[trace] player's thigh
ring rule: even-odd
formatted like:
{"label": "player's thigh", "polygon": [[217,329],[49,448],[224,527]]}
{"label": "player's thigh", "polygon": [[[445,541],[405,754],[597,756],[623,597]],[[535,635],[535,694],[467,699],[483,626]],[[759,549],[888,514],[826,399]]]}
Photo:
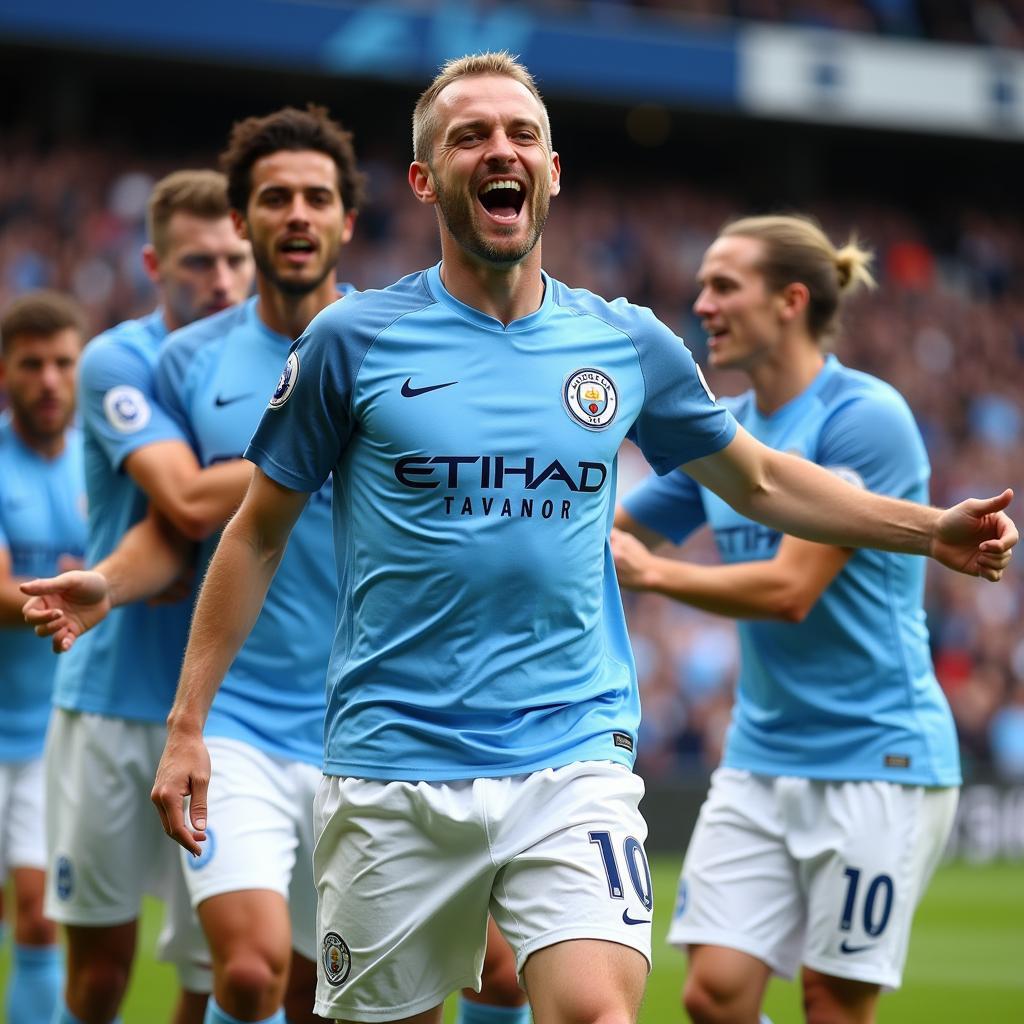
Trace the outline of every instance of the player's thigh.
{"label": "player's thigh", "polygon": [[483,780],[449,784],[391,782],[331,777],[324,778],[316,799],[314,874],[318,896],[319,974],[315,1012],[329,1019],[387,1021],[432,1014],[448,994],[460,988],[479,985],[485,940],[488,902],[494,873],[484,821],[474,791]]}
{"label": "player's thigh", "polygon": [[772,971],[763,960],[733,948],[710,945],[691,945],[688,949],[688,966],[683,991],[683,1003],[693,1020],[713,1019],[752,1020],[757,1018]]}
{"label": "player's thigh", "polygon": [[873,1024],[881,990],[880,985],[831,976],[804,966],[801,977],[804,1011],[807,1024]]}
{"label": "player's thigh", "polygon": [[0,820],[0,834],[3,838],[6,865],[10,868],[29,868],[46,870],[45,819],[45,769],[42,757],[4,766],[9,772],[9,792],[4,815]]}
{"label": "player's thigh", "polygon": [[495,860],[502,865],[495,878],[491,907],[493,917],[515,951],[520,974],[529,957],[545,947],[570,940],[599,940],[634,948],[649,964],[653,897],[650,872],[644,848],[647,828],[638,807],[644,783],[627,769],[609,762],[584,762],[503,781],[502,805],[488,807]]}
{"label": "player's thigh", "polygon": [[809,907],[804,964],[821,974],[893,988],[899,986],[906,957],[913,914],[944,849],[953,822],[958,794],[956,789],[932,789],[871,781],[819,784],[819,806],[807,831],[791,839],[803,861]]}
{"label": "player's thigh", "polygon": [[[300,821],[306,809],[312,815],[311,804],[297,807],[288,764],[245,743],[214,737],[207,740],[211,761],[211,776],[208,795],[207,837],[199,858],[180,851],[185,880],[194,908],[217,896],[234,892],[268,890],[278,895],[280,905],[287,905],[300,839]],[[291,947],[290,927],[286,927],[280,937],[286,953]]]}
{"label": "player's thigh", "polygon": [[780,976],[793,977],[799,965],[805,922],[805,908],[797,866],[786,846],[783,816],[777,793],[778,779],[722,767],[713,774],[710,791],[702,807],[684,859],[668,940],[681,949],[698,945],[731,949],[763,962]]}
{"label": "player's thigh", "polygon": [[519,986],[515,954],[510,945],[501,932],[493,918],[488,918],[487,936],[480,991],[476,993],[471,989],[463,989],[463,996],[472,1002],[478,1002],[493,1006],[519,1007],[526,1003],[526,992]]}
{"label": "player's thigh", "polygon": [[165,736],[163,726],[55,709],[48,734],[45,758],[46,772],[47,916],[66,924],[97,925],[118,924],[136,919],[143,895],[165,864],[165,851],[168,844],[149,796]]}
{"label": "player's thigh", "polygon": [[523,972],[535,1024],[563,1024],[581,1021],[605,1021],[626,1024],[636,1021],[644,992],[649,966],[647,958],[638,950],[614,942],[589,939],[574,939],[541,948],[532,954],[526,962]]}

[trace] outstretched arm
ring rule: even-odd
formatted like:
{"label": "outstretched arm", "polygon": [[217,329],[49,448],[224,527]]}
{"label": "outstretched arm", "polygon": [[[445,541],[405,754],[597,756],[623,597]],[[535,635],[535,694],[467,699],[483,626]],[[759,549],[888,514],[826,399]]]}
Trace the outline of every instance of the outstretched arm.
{"label": "outstretched arm", "polygon": [[[192,624],[176,697],[168,718],[168,737],[151,794],[166,833],[195,855],[201,852],[200,842],[205,839],[207,792],[211,764],[201,735],[212,700],[222,680],[257,619],[292,528],[310,495],[282,487],[257,468],[242,505],[225,529],[202,586]],[[190,825],[185,824],[183,802],[186,796],[191,796]]]}
{"label": "outstretched arm", "polygon": [[1000,579],[1018,539],[1017,529],[1004,511],[1014,496],[1010,490],[989,499],[969,499],[945,511],[883,496],[856,487],[808,461],[773,450],[757,441],[741,428],[731,443],[715,454],[684,464],[683,470],[748,517],[804,539],[840,547],[869,547],[911,554],[929,555],[949,568],[995,581]]}
{"label": "outstretched arm", "polygon": [[38,579],[21,583],[23,621],[34,627],[38,636],[52,638],[53,651],[59,654],[70,650],[77,638],[104,618],[113,607],[155,597],[163,592],[177,580],[189,565],[192,555],[192,543],[186,540],[151,507],[146,517],[128,531],[114,551],[91,570],[75,570],[47,579]]}

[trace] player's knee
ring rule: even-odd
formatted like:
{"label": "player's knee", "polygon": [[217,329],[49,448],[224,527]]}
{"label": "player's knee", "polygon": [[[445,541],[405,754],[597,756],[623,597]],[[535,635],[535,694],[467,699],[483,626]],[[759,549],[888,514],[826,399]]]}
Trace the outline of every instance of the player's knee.
{"label": "player's knee", "polygon": [[285,965],[277,965],[255,951],[240,951],[228,957],[220,972],[220,981],[230,995],[232,1004],[248,1006],[261,1004],[269,998],[276,1002],[282,997],[285,980]]}
{"label": "player's knee", "polygon": [[683,1008],[693,1024],[727,1024],[732,1020],[737,1007],[737,994],[733,987],[712,976],[691,971],[687,978],[682,995]]}
{"label": "player's knee", "polygon": [[130,971],[128,967],[113,960],[96,960],[80,965],[75,969],[69,968],[67,979],[68,1004],[77,1015],[90,1020],[99,1019],[113,1019],[116,1015],[128,986]]}
{"label": "player's knee", "polygon": [[872,1024],[879,989],[875,986],[844,979],[834,978],[812,972],[805,972],[802,985],[803,990],[802,997],[806,1024]]}
{"label": "player's knee", "polygon": [[635,1024],[636,1014],[626,1005],[621,993],[610,990],[592,990],[585,992],[565,992],[559,1002],[557,1018],[561,1024]]}

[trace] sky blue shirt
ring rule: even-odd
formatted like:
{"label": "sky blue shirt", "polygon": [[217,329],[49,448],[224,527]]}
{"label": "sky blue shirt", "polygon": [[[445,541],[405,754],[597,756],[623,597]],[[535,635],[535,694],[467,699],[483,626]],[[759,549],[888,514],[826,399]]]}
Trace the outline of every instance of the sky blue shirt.
{"label": "sky blue shirt", "polygon": [[[960,783],[957,737],[949,707],[934,675],[923,606],[925,558],[858,549],[800,624],[766,621],[740,621],[741,673],[723,764],[759,773],[839,780],[879,779],[910,784],[946,786]],[[773,448],[801,455],[879,494],[927,503],[930,469],[924,445],[907,404],[893,388],[873,377],[848,369],[831,355],[808,389],[770,416],[759,414],[752,392],[724,401],[752,435]],[[679,470],[664,478],[647,480],[625,499],[625,507],[637,521],[678,543],[705,521],[710,525],[724,563],[765,560],[775,556],[782,534],[744,518]]]}
{"label": "sky blue shirt", "polygon": [[596,758],[632,765],[639,711],[636,679],[607,538],[612,518],[617,449],[626,435],[635,440],[660,473],[724,447],[734,435],[735,421],[709,395],[685,345],[647,310],[570,289],[547,277],[540,309],[506,326],[449,295],[435,266],[383,290],[356,294],[320,313],[297,343],[246,455],[283,486],[315,493],[333,472],[334,535],[340,592],[329,674],[325,772],[379,779],[434,780],[510,775]]}
{"label": "sky blue shirt", "polygon": [[[0,417],[0,546],[9,552],[12,575],[25,578],[50,577],[60,571],[58,563],[62,555],[84,558],[86,537],[86,502],[81,436],[75,428],[68,429],[62,454],[49,459],[25,445],[15,430],[9,413]],[[0,762],[22,761],[41,756],[58,661],[48,640],[40,640],[28,626],[0,627]]]}
{"label": "sky blue shirt", "polygon": [[[185,440],[179,428],[155,400],[153,375],[159,349],[167,333],[160,309],[142,319],[124,322],[96,337],[85,348],[79,369],[78,404],[82,422],[88,507],[87,565],[93,566],[115,549],[123,534],[146,514],[147,498],[124,470],[124,461],[133,451],[158,441]],[[53,703],[62,708],[136,720],[163,723],[174,696],[191,609],[191,601],[153,607],[140,602],[115,609],[100,624],[77,639],[73,649],[59,658]]]}
{"label": "sky blue shirt", "polygon": [[[333,615],[337,597],[329,482],[314,493],[298,520],[254,628],[230,668],[211,706],[205,735],[237,739],[278,756],[322,765],[326,675],[331,648]],[[203,466],[241,457],[272,393],[293,341],[270,330],[259,317],[257,297],[174,333],[162,351],[157,370],[158,398],[185,433]],[[211,557],[218,539],[213,537],[204,545],[202,565]]]}

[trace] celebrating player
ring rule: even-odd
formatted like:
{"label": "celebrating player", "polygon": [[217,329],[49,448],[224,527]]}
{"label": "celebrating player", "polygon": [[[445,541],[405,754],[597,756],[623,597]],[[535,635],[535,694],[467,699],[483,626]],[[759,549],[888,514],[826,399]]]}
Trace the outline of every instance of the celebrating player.
{"label": "celebrating player", "polygon": [[43,749],[56,662],[24,626],[18,580],[58,572],[81,560],[86,545],[85,486],[80,434],[71,424],[74,408],[75,373],[85,333],[84,316],[76,303],[57,292],[35,292],[14,301],[0,320],[0,384],[8,394],[11,409],[0,418],[0,661],[4,666],[0,691],[0,888],[9,869],[15,898],[13,966],[5,1002],[9,1024],[32,1024],[49,1021],[59,998],[62,974],[54,924],[43,915],[45,870]]}
{"label": "celebrating player", "polygon": [[[655,556],[633,535],[616,533],[612,537],[619,582],[740,619],[742,665],[731,731],[686,857],[670,939],[691,951],[684,1006],[698,1024],[754,1021],[771,973],[792,976],[801,963],[805,1006],[809,1022],[872,1022],[880,989],[899,987],[914,909],[941,854],[953,820],[960,777],[955,725],[932,668],[922,605],[925,563],[905,555],[813,543],[758,527],[680,471],[642,484],[617,513],[616,524],[653,546],[669,538],[677,542],[706,521],[714,531],[725,566],[699,566]],[[928,497],[929,467],[924,445],[907,404],[888,384],[845,367],[824,349],[836,332],[840,303],[857,285],[872,284],[867,253],[852,242],[837,251],[813,221],[772,215],[729,223],[706,253],[699,272],[701,291],[694,307],[709,335],[711,365],[747,372],[753,389],[725,403],[750,433],[774,448],[801,455],[867,491],[923,503]]]}
{"label": "celebrating player", "polygon": [[479,975],[488,909],[512,944],[537,1022],[635,1022],[650,958],[651,887],[638,804],[643,785],[631,770],[639,712],[637,689],[607,540],[617,448],[630,435],[663,474],[681,464],[741,508],[781,528],[835,544],[874,544],[933,554],[958,567],[999,577],[1017,533],[1002,510],[1010,494],[943,512],[872,495],[801,459],[772,451],[749,436],[709,394],[685,346],[648,311],[567,288],[541,272],[540,236],[561,176],[544,107],[530,74],[505,54],[484,54],[449,63],[417,103],[409,182],[418,201],[437,210],[443,262],[381,291],[353,295],[321,312],[294,348],[247,454],[258,466],[245,501],[225,530],[201,592],[154,794],[166,831],[197,856],[206,837],[209,762],[201,729],[217,686],[256,619],[290,532],[308,500],[333,475],[335,550],[340,586],[329,678],[324,780],[317,795],[314,871],[318,892],[319,971],[316,1011],[337,1020],[435,1023],[446,995]]}
{"label": "celebrating player", "polygon": [[[160,830],[146,827],[145,804],[160,750],[191,605],[185,601],[156,607],[140,605],[119,609],[60,661],[55,684],[54,712],[46,747],[48,880],[46,914],[67,927],[66,1004],[59,1009],[54,1024],[104,1024],[115,1019],[126,989],[134,956],[137,920],[143,891],[158,890],[167,898],[172,931],[188,930],[191,917],[175,858],[168,859]],[[224,178],[211,171],[178,171],[156,184],[149,205],[149,243],[143,251],[144,264],[158,291],[160,308],[142,319],[122,323],[93,340],[83,354],[79,381],[89,513],[88,563],[101,563],[125,532],[145,514],[147,498],[165,518],[190,537],[203,537],[219,525],[240,499],[251,471],[241,459],[202,471],[179,428],[154,398],[153,369],[167,332],[241,301],[251,285],[252,263],[249,245],[238,237],[229,218]],[[201,1019],[209,973],[192,962],[205,954],[200,945],[178,964],[183,987],[190,994],[177,1009],[179,1022]]]}

